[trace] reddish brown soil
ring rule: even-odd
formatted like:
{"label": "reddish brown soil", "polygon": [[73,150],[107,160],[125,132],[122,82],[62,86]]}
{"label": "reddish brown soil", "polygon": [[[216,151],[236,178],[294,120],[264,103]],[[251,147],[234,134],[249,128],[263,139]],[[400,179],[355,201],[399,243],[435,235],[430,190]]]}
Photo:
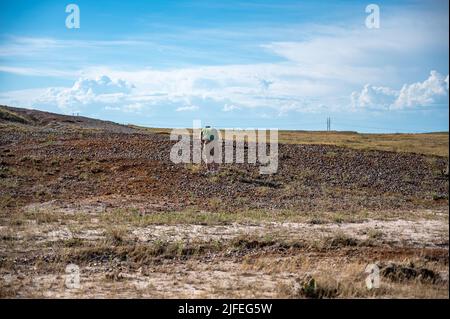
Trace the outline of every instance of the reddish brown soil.
{"label": "reddish brown soil", "polygon": [[[128,195],[142,195],[153,201],[166,201],[170,206],[184,207],[195,205],[206,208],[211,204],[211,199],[216,199],[222,209],[251,208],[290,208],[302,211],[326,210],[333,211],[371,209],[405,209],[444,206],[448,197],[448,179],[437,173],[445,168],[446,160],[438,157],[377,151],[361,151],[327,145],[280,145],[278,173],[270,176],[259,174],[258,166],[246,164],[221,165],[215,174],[206,174],[205,169],[193,170],[184,164],[173,164],[168,157],[172,144],[167,135],[150,134],[102,132],[98,133],[28,132],[16,132],[1,131],[0,136],[0,161],[2,178],[9,178],[12,184],[1,189],[1,195],[14,197],[13,206],[53,199],[63,199],[74,200],[85,197],[115,194]],[[435,196],[443,196],[443,201]]]}

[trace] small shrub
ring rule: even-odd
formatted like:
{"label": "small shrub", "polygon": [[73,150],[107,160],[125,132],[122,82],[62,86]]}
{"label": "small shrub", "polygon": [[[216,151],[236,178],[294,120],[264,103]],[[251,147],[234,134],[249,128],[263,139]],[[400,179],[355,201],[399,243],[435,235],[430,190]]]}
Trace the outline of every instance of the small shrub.
{"label": "small shrub", "polygon": [[308,274],[301,278],[296,279],[292,289],[292,297],[301,298],[311,298],[316,299],[331,298],[336,298],[339,294],[339,284],[318,284],[315,278]]}

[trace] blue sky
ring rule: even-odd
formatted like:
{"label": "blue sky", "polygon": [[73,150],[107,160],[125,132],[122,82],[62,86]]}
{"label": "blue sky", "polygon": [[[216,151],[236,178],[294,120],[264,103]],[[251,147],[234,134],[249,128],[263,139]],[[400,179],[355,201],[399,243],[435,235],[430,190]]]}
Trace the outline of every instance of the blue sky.
{"label": "blue sky", "polygon": [[[0,103],[9,105],[69,114],[73,113],[120,122],[163,127],[190,127],[194,119],[201,119],[203,123],[223,127],[324,130],[328,115],[332,120],[332,129],[366,132],[407,132],[448,131],[449,16],[447,0],[411,1],[128,1],[58,1],[0,0]],[[80,29],[68,29],[65,24],[66,16],[65,8],[71,2],[80,7]],[[380,9],[380,29],[366,28],[366,5],[376,3]]]}

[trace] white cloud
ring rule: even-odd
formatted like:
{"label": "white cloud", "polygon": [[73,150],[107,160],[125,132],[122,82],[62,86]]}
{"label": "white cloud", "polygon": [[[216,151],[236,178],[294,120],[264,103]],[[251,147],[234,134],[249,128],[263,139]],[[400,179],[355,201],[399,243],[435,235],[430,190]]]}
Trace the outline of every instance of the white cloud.
{"label": "white cloud", "polygon": [[[291,112],[320,112],[326,109],[344,109],[350,107],[390,109],[437,103],[448,95],[448,79],[437,78],[437,74],[426,81],[401,87],[412,76],[417,76],[417,70],[429,70],[433,67],[425,63],[419,66],[411,61],[427,61],[429,52],[448,53],[448,16],[445,21],[421,14],[416,17],[398,15],[393,19],[383,18],[382,28],[378,30],[369,30],[360,25],[347,27],[310,25],[282,27],[275,33],[288,33],[296,35],[281,42],[264,36],[261,47],[277,58],[275,62],[244,64],[223,63],[223,65],[182,67],[174,62],[174,69],[155,69],[142,65],[124,68],[120,67],[122,61],[111,62],[115,67],[104,66],[86,67],[74,55],[61,54],[67,49],[80,49],[84,52],[103,50],[135,49],[136,45],[145,46],[148,41],[119,40],[107,41],[92,41],[60,40],[48,38],[15,38],[0,45],[0,56],[12,56],[26,54],[47,59],[51,56],[58,56],[58,61],[74,58],[76,71],[0,66],[0,71],[24,75],[82,77],[70,88],[51,88],[32,95],[29,91],[0,93],[0,102],[15,105],[39,106],[50,105],[66,112],[100,109],[118,110],[136,113],[159,107],[178,112],[212,108],[225,112],[249,109],[270,109],[281,115]],[[347,96],[355,90],[352,94],[350,104]],[[218,35],[225,30],[216,30]]]}
{"label": "white cloud", "polygon": [[133,113],[140,113],[145,107],[146,106],[142,103],[138,103],[140,102],[136,103],[128,104],[123,107],[123,111]]}
{"label": "white cloud", "polygon": [[116,106],[108,106],[108,105],[102,108],[107,111],[121,111],[122,109],[120,107]]}
{"label": "white cloud", "polygon": [[0,57],[28,56],[44,55],[58,50],[65,51],[70,50],[72,51],[81,49],[82,50],[93,50],[97,51],[101,49],[106,49],[115,47],[119,48],[130,47],[147,47],[156,45],[152,42],[148,41],[122,39],[116,40],[69,40],[46,37],[28,37],[8,36],[7,41],[3,41],[0,45]]}
{"label": "white cloud", "polygon": [[352,93],[351,97],[352,107],[376,108],[389,109],[390,107],[395,101],[398,95],[398,92],[387,87],[379,87],[373,86],[366,84],[360,93],[356,92]]}
{"label": "white cloud", "polygon": [[73,77],[74,73],[74,72],[62,70],[58,70],[46,68],[34,68],[20,67],[4,66],[0,66],[0,72],[10,73],[19,75],[32,76],[55,77],[63,78],[66,77]]}
{"label": "white cloud", "polygon": [[[149,114],[151,110],[159,107],[180,112],[190,112],[202,109],[226,112],[241,111],[247,108],[254,109],[273,109],[279,116],[284,116],[290,112],[320,112],[328,110],[344,110],[350,107],[364,109],[395,109],[418,106],[424,107],[440,103],[448,104],[448,76],[444,77],[437,72],[432,71],[429,78],[422,82],[406,84],[400,89],[395,89],[388,86],[377,86],[366,84],[361,91],[352,92],[350,102],[348,98],[336,96],[343,93],[325,81],[307,80],[296,76],[297,69],[293,67],[279,67],[273,68],[269,64],[265,70],[260,67],[246,66],[209,67],[160,71],[149,70],[133,71],[122,71],[102,69],[104,75],[94,76],[101,71],[92,69],[83,71],[84,76],[76,81],[71,88],[51,88],[43,90],[5,92],[0,94],[0,103],[30,107],[46,107],[68,113],[78,112],[88,114],[99,110]],[[266,72],[274,79],[267,89],[261,90],[261,78],[268,78]],[[200,80],[214,81],[216,88],[196,87]]]}
{"label": "white cloud", "polygon": [[230,112],[236,110],[240,109],[239,108],[238,106],[231,104],[225,104],[222,110],[225,112]]}
{"label": "white cloud", "polygon": [[128,82],[121,79],[117,79],[116,81],[111,80],[107,75],[103,75],[93,79],[85,78],[81,78],[77,80],[70,91],[70,93],[75,94],[84,94],[88,95],[93,94],[97,95],[102,94],[125,93],[129,93],[135,87]]}
{"label": "white cloud", "polygon": [[195,105],[190,105],[192,106],[184,106],[176,108],[177,113],[178,112],[193,111],[199,110],[199,107]]}
{"label": "white cloud", "polygon": [[429,78],[423,82],[419,82],[408,85],[405,84],[400,91],[397,99],[394,104],[395,107],[400,108],[404,107],[425,106],[442,103],[448,101],[448,76],[445,78],[436,71],[431,71]]}
{"label": "white cloud", "polygon": [[[398,12],[390,12],[383,15],[381,29],[369,29],[361,25],[348,24],[344,27],[337,25],[306,25],[298,30],[300,41],[275,41],[261,45],[261,47],[295,65],[296,69],[306,82],[313,83],[320,82],[336,89],[335,93],[343,89],[348,91],[350,87],[361,86],[366,83],[381,84],[393,87],[405,83],[413,76],[417,76],[417,69],[431,70],[442,58],[436,56],[441,53],[448,55],[448,17],[440,12],[416,12],[402,9]],[[435,58],[440,60],[431,62]]]}
{"label": "white cloud", "polygon": [[[320,81],[306,74],[302,69],[295,65],[283,63],[279,64],[267,63],[266,64],[195,67],[161,71],[148,69],[132,71],[125,71],[104,67],[90,68],[83,71],[84,76],[92,77],[98,74],[107,74],[111,77],[124,79],[136,85],[131,98],[135,101],[144,101],[148,103],[168,103],[173,104],[177,107],[182,107],[186,105],[202,103],[212,100],[225,104],[239,106],[239,108],[265,108],[280,109],[288,105],[300,111],[305,106],[304,101],[321,97],[331,97],[342,93],[340,85],[335,81]],[[191,102],[197,99],[201,100],[198,102]]]}
{"label": "white cloud", "polygon": [[398,109],[416,107],[425,107],[440,104],[448,104],[448,75],[445,77],[433,70],[426,81],[409,84],[404,84],[400,90],[396,90],[388,87],[379,87],[366,84],[360,92],[353,92],[351,96],[352,107],[386,109]]}
{"label": "white cloud", "polygon": [[[103,75],[93,79],[89,78],[79,78],[71,88],[50,88],[35,98],[32,105],[48,105],[55,106],[66,113],[81,112],[93,107],[97,108],[98,106],[106,105],[113,108],[115,104],[121,103],[127,100],[134,87],[131,83],[121,79],[112,80],[109,76]],[[129,105],[125,105],[124,110],[128,111],[132,110]]]}

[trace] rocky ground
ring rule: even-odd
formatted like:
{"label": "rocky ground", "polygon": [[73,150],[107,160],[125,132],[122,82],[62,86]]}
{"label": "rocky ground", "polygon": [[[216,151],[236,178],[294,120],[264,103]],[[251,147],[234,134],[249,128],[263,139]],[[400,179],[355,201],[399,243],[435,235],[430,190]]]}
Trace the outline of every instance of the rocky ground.
{"label": "rocky ground", "polygon": [[[193,164],[174,164],[168,159],[172,143],[167,134],[158,134],[109,122],[3,107],[0,117],[0,297],[280,297],[284,298],[323,297],[412,297],[421,298],[448,297],[448,177],[444,174],[448,161],[447,157],[373,150],[361,150],[325,145],[279,144],[279,171],[273,175],[259,175],[259,165],[237,164],[221,165],[215,173],[206,173],[203,167]],[[79,266],[81,274],[81,287],[69,289],[65,283],[65,267],[72,263]],[[365,285],[367,264],[375,264],[380,268],[381,288],[368,290]]]}

